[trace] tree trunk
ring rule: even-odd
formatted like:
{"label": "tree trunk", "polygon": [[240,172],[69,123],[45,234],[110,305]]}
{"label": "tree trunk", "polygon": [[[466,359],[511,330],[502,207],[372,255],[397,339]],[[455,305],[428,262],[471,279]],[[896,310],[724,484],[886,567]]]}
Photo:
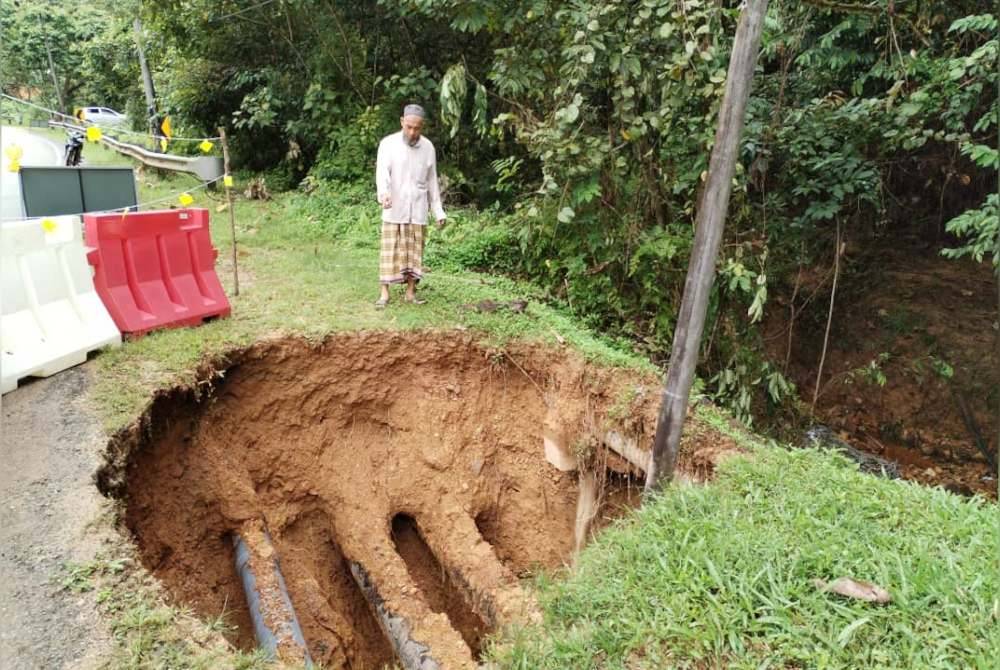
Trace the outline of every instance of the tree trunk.
{"label": "tree trunk", "polygon": [[672,480],[691,387],[697,362],[710,294],[714,278],[716,261],[724,227],[750,87],[752,82],[768,0],[748,0],[740,18],[734,41],[705,190],[702,195],[697,217],[695,238],[681,307],[675,332],[670,363],[664,387],[653,450],[647,472],[645,489],[647,493],[657,490]]}

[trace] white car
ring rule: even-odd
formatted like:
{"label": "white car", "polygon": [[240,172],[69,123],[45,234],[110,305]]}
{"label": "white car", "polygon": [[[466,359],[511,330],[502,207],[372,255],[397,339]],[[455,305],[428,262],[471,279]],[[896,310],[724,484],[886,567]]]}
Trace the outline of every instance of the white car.
{"label": "white car", "polygon": [[127,121],[126,116],[114,110],[104,107],[87,107],[83,108],[84,121],[98,125],[108,125],[112,126],[125,125]]}

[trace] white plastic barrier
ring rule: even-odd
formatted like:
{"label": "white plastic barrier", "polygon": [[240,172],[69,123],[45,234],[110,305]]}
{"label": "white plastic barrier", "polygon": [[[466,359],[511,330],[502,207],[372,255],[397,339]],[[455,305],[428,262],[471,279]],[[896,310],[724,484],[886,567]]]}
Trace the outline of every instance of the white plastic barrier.
{"label": "white plastic barrier", "polygon": [[86,260],[79,216],[60,216],[0,223],[0,394],[15,389],[19,380],[28,376],[47,376],[86,361],[87,353],[104,346],[121,344],[121,335],[94,289],[91,269]]}

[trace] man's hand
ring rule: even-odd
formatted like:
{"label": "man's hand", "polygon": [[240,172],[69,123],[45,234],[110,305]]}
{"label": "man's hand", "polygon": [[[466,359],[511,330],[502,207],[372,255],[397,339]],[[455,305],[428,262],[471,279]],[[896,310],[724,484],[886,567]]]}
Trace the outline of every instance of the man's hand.
{"label": "man's hand", "polygon": [[383,197],[382,201],[382,205],[383,209],[390,209],[392,206],[391,196],[387,194]]}

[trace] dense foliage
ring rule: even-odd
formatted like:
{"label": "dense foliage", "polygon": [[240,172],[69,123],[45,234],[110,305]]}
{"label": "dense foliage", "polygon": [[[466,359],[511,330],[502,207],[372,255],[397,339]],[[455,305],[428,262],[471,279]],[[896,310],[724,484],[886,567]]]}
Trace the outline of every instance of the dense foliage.
{"label": "dense foliage", "polygon": [[[370,180],[376,141],[394,128],[401,104],[420,100],[434,116],[428,132],[438,146],[449,200],[496,208],[500,221],[483,235],[476,263],[531,277],[597,327],[635,340],[657,357],[668,351],[692,237],[692,223],[708,161],[739,2],[705,0],[471,0],[346,1],[340,0],[165,0],[141,5],[161,103],[174,116],[179,132],[207,133],[219,124],[230,128],[240,164],[267,173],[270,188],[313,188],[322,182]],[[920,236],[955,255],[1000,259],[997,219],[997,19],[972,0],[883,0],[774,2],[769,11],[705,344],[705,372],[716,392],[743,416],[789,397],[790,384],[762,354],[757,327],[772,296],[801,265],[831,258],[835,226],[855,240]],[[66,5],[57,31],[71,48],[58,52],[68,97],[112,104],[140,99],[129,42],[134,7],[102,11]],[[45,91],[43,42],[32,37],[39,9],[4,12],[6,81]],[[6,36],[17,34],[32,45],[19,51]]]}

